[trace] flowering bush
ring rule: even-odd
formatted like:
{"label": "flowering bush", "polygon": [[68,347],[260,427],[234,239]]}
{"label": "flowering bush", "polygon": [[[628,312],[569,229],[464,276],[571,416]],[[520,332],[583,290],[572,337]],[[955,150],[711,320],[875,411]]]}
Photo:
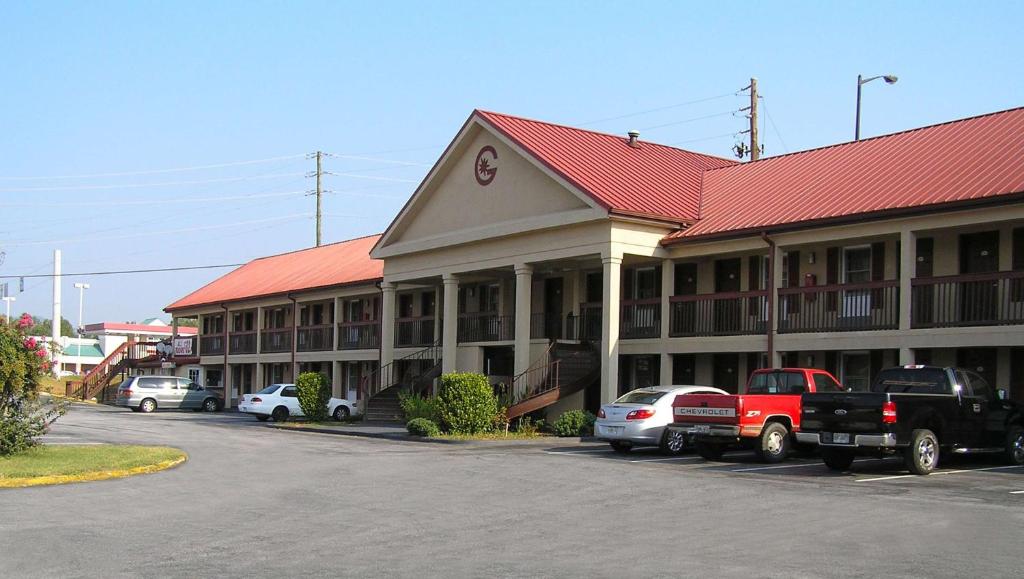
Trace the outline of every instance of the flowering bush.
{"label": "flowering bush", "polygon": [[24,335],[25,329],[33,325],[32,317],[24,313],[17,322],[0,324],[0,456],[17,453],[37,444],[37,438],[46,432],[49,425],[66,411],[65,404],[44,404],[39,401],[37,392],[40,379],[50,368],[46,345]]}

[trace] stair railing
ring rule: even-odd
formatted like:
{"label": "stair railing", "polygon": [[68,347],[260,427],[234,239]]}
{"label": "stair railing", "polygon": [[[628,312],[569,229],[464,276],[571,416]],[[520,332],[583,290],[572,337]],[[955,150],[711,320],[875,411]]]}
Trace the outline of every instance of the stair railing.
{"label": "stair railing", "polygon": [[[360,385],[363,399],[368,401],[369,399],[390,387],[397,385],[402,377],[397,373],[400,369],[398,363],[401,362],[405,363],[413,361],[423,360],[437,362],[441,360],[441,346],[439,341],[434,344],[382,366],[362,379]],[[429,367],[409,378],[413,381],[428,371]]]}

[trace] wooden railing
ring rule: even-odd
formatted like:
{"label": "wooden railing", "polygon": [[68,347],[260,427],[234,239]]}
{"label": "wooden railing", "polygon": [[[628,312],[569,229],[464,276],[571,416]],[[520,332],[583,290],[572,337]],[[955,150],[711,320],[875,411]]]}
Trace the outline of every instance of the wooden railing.
{"label": "wooden railing", "polygon": [[367,321],[343,322],[338,324],[338,349],[342,350],[361,349],[374,349],[379,348],[381,335],[381,322],[378,320],[369,320]]}
{"label": "wooden railing", "polygon": [[507,388],[498,392],[499,403],[506,407],[510,407],[528,398],[539,395],[559,387],[559,371],[560,360],[553,360],[551,354],[555,342],[551,342],[545,350],[531,365],[528,369],[512,378],[511,383]]}
{"label": "wooden railing", "polygon": [[424,316],[422,317],[413,317],[397,318],[395,321],[395,347],[412,347],[425,346],[434,343],[435,320],[435,316]]}
{"label": "wooden railing", "polygon": [[[363,400],[368,400],[383,391],[404,382],[415,383],[418,378],[441,362],[442,349],[440,343],[435,343],[426,348],[395,360],[390,363],[380,367],[375,371],[363,377],[360,382],[360,390]],[[410,367],[419,365],[419,371],[410,371]]]}
{"label": "wooden railing", "polygon": [[66,382],[65,387],[66,396],[88,400],[95,396],[109,386],[115,376],[127,368],[131,362],[155,356],[157,342],[140,342],[128,341],[121,344],[102,361],[84,375],[81,380]]}
{"label": "wooden railing", "polygon": [[470,313],[459,315],[458,319],[457,334],[459,342],[482,342],[509,341],[514,339],[514,317],[499,315],[491,313]]}
{"label": "wooden railing", "polygon": [[334,350],[334,327],[332,323],[327,325],[307,326],[298,327],[296,335],[297,343],[296,350],[302,352]]}
{"label": "wooden railing", "polygon": [[899,280],[883,280],[873,282],[785,288],[779,288],[779,333],[830,332],[897,329],[899,324]]}
{"label": "wooden railing", "polygon": [[260,335],[261,343],[261,353],[278,353],[291,351],[292,337],[293,332],[292,328],[276,328],[274,329],[266,329],[262,330]]}
{"label": "wooden railing", "polygon": [[1024,324],[1024,271],[1006,271],[1000,272],[924,278],[916,278],[911,281],[912,328],[924,328],[1011,325]]}
{"label": "wooden railing", "polygon": [[661,324],[661,298],[650,298],[637,300],[622,300],[620,307],[620,324],[619,333],[621,339],[652,338],[660,338]]}
{"label": "wooden railing", "polygon": [[223,334],[219,334],[215,335],[210,335],[200,336],[200,352],[202,356],[217,355],[225,354],[225,340]]}
{"label": "wooden railing", "polygon": [[257,335],[257,331],[240,331],[229,333],[229,354],[252,354],[256,353]]}
{"label": "wooden railing", "polygon": [[696,337],[765,334],[767,327],[767,290],[752,290],[752,291],[674,296],[670,297],[670,320],[669,335],[673,337]]}

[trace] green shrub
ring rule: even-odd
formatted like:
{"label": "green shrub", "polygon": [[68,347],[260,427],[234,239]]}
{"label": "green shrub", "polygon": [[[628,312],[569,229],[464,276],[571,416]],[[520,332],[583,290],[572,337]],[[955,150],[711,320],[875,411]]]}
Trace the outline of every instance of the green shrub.
{"label": "green shrub", "polygon": [[39,437],[45,434],[50,424],[66,411],[67,405],[61,402],[45,404],[39,401],[38,388],[45,374],[50,371],[49,352],[44,344],[24,333],[34,323],[30,315],[24,314],[15,323],[5,319],[0,324],[0,456],[16,454],[36,445]]}
{"label": "green shrub", "polygon": [[581,410],[571,410],[564,413],[553,423],[552,428],[556,435],[562,437],[587,436],[592,435],[595,418],[594,414]]}
{"label": "green shrub", "polygon": [[442,376],[438,400],[438,411],[444,431],[453,434],[475,434],[486,431],[492,428],[498,412],[495,396],[486,376],[475,373],[450,373]]}
{"label": "green shrub", "polygon": [[436,423],[431,420],[424,418],[414,418],[407,423],[407,430],[411,435],[425,437],[435,437],[441,434],[440,430]]}
{"label": "green shrub", "polygon": [[435,397],[423,397],[413,394],[408,394],[403,392],[399,394],[400,407],[407,421],[419,418],[424,418],[436,423],[440,422],[440,418],[438,408],[438,399]]}
{"label": "green shrub", "polygon": [[302,411],[309,420],[315,422],[325,421],[328,414],[328,407],[331,394],[331,389],[323,375],[316,372],[306,372],[300,374],[296,383],[299,404]]}
{"label": "green shrub", "polygon": [[524,416],[518,420],[515,431],[525,435],[537,435],[541,430],[540,426],[543,422],[542,420],[535,422],[528,416]]}

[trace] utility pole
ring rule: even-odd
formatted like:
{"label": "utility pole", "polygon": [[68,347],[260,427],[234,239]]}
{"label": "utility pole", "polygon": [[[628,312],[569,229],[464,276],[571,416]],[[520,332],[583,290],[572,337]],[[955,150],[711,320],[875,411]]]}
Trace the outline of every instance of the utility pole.
{"label": "utility pole", "polygon": [[61,331],[61,284],[62,280],[61,273],[61,250],[55,248],[54,253],[53,288],[53,313],[51,325],[51,333],[52,363],[53,361],[52,369],[55,373],[61,370],[59,363],[60,361],[59,354]]}
{"label": "utility pole", "polygon": [[316,215],[316,246],[321,246],[322,242],[322,157],[322,151],[316,151]]}
{"label": "utility pole", "polygon": [[758,102],[757,79],[751,77],[750,86],[750,152],[752,161],[758,160],[760,156],[758,129]]}

